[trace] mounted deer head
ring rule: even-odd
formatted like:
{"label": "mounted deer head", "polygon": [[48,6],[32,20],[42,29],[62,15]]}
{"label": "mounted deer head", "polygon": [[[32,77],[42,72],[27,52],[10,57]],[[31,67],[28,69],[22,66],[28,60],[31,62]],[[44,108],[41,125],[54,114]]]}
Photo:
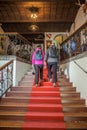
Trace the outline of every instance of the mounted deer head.
{"label": "mounted deer head", "polygon": [[87,2],[84,4],[82,4],[83,13],[87,14]]}
{"label": "mounted deer head", "polygon": [[87,0],[86,0],[84,4],[81,4],[80,0],[77,1],[79,2],[75,4],[81,7],[82,7],[83,13],[87,14]]}
{"label": "mounted deer head", "polygon": [[75,3],[75,4],[81,7],[82,6],[80,0],[77,1],[79,2]]}

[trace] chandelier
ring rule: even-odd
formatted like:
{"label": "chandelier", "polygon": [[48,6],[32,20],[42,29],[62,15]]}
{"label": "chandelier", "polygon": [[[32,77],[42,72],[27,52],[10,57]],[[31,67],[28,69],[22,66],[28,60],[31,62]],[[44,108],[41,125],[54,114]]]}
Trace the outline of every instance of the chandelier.
{"label": "chandelier", "polygon": [[29,30],[34,31],[38,31],[39,29],[39,27],[35,24],[33,24],[29,26]]}
{"label": "chandelier", "polygon": [[37,7],[31,6],[33,7],[30,7],[28,8],[31,13],[31,18],[35,20],[37,19],[39,12],[39,8]]}
{"label": "chandelier", "polygon": [[38,17],[39,12],[39,8],[37,7],[31,6],[33,7],[29,7],[28,10],[29,10],[31,14],[30,17],[31,17],[33,21],[32,20],[33,24],[31,25],[30,25],[28,29],[32,31],[38,31],[39,29],[39,28],[36,23],[36,21]]}

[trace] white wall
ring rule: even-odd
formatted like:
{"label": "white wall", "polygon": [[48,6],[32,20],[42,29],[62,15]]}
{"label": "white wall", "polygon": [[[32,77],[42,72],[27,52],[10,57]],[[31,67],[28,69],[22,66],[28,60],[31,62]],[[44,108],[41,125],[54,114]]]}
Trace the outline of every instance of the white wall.
{"label": "white wall", "polygon": [[[87,103],[87,73],[83,72],[85,71],[81,70],[82,69],[78,67],[74,62],[75,61],[72,61],[66,64],[63,64],[61,67],[63,68],[66,75],[67,75],[67,79],[68,77],[71,83],[72,81],[73,85],[74,86],[78,89],[76,90],[81,93],[81,97],[85,99],[86,101],[86,105]],[[75,60],[78,65],[79,65],[87,72],[87,56],[82,58],[81,58],[77,60]]]}
{"label": "white wall", "polygon": [[87,21],[87,13],[86,16],[83,12],[82,7],[79,8],[81,9],[79,9],[74,22],[71,27],[70,31],[70,35],[71,34],[76,30]]}
{"label": "white wall", "polygon": [[24,77],[24,73],[25,74],[29,71],[31,70],[31,65],[23,62],[18,61],[14,61],[14,70],[15,68],[14,73],[14,81],[17,81],[15,82],[14,82],[14,86],[17,86],[19,81]]}

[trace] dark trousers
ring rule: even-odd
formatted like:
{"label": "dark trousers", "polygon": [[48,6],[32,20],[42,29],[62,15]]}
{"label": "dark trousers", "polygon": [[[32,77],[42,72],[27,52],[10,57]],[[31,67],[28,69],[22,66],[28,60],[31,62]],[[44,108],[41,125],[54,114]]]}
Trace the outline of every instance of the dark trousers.
{"label": "dark trousers", "polygon": [[35,63],[35,84],[38,84],[39,78],[40,75],[40,80],[44,79],[43,78],[43,65],[36,65]]}
{"label": "dark trousers", "polygon": [[[53,82],[56,83],[57,81],[57,63],[55,62],[49,62],[48,65],[48,75],[50,80],[52,77],[52,72],[53,74]],[[52,71],[53,69],[53,73]]]}

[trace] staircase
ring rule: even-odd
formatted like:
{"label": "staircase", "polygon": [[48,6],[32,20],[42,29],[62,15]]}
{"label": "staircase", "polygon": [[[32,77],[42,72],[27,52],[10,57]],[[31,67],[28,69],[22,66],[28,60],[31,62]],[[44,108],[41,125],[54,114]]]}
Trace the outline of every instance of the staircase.
{"label": "staircase", "polygon": [[[49,86],[46,86],[46,82],[44,83],[43,84],[44,87],[40,87],[36,88],[37,87],[32,86],[34,80],[34,76],[30,73],[29,74],[24,76],[24,77],[17,87],[13,87],[7,92],[6,96],[0,99],[0,130],[28,130],[29,127],[29,130],[54,130],[64,130],[64,127],[66,127],[66,130],[82,130],[87,129],[87,108],[85,105],[85,100],[80,98],[80,93],[78,93],[76,92],[76,88],[72,86],[72,83],[69,83],[69,82],[64,75],[59,75],[58,78],[58,82],[60,87],[55,87],[57,88],[50,87],[50,91],[49,89]],[[65,124],[62,123],[63,119],[65,122]],[[30,121],[32,122],[29,124],[26,123]],[[38,124],[38,120],[42,121]],[[44,125],[43,120],[46,121]],[[43,111],[43,107],[44,109],[44,114]],[[60,112],[63,111],[63,113]],[[60,128],[57,127],[60,126]],[[50,126],[49,128],[47,127]],[[39,93],[39,97],[38,95]],[[63,116],[64,114],[64,118]]]}

